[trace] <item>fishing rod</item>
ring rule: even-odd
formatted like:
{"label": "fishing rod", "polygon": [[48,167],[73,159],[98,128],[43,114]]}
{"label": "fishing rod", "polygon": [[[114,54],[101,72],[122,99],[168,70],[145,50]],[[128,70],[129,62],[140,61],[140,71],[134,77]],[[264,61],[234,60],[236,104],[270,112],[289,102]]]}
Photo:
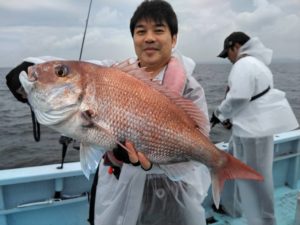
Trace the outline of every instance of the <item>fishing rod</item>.
{"label": "fishing rod", "polygon": [[81,60],[83,48],[84,46],[85,38],[88,25],[89,18],[91,9],[92,1],[93,0],[90,0],[89,8],[88,11],[88,15],[87,15],[85,27],[83,36],[81,48],[79,58],[79,60]]}
{"label": "fishing rod", "polygon": [[[59,143],[62,144],[62,154],[61,165],[56,169],[63,169],[64,162],[67,150],[69,144],[73,141],[73,148],[77,149],[77,146],[74,146],[76,140],[73,140],[73,139],[66,136],[62,135],[59,140]],[[86,20],[86,22],[83,37],[81,47],[79,58],[79,61],[81,61],[82,53],[84,45],[85,38],[88,25],[89,18],[91,9],[92,1],[93,0],[90,0],[88,12]]]}

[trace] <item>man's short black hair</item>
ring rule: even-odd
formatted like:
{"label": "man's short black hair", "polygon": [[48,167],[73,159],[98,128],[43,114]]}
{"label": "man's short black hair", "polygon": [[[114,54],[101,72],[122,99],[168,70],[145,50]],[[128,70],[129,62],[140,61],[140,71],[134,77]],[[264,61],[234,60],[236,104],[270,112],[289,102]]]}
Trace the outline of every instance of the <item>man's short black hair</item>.
{"label": "man's short black hair", "polygon": [[167,2],[163,0],[145,0],[138,6],[131,19],[130,24],[130,31],[133,38],[135,28],[137,23],[141,20],[143,19],[148,20],[152,20],[156,23],[161,23],[166,22],[170,30],[172,36],[177,35],[178,31],[178,23],[176,14],[173,9],[171,5]]}

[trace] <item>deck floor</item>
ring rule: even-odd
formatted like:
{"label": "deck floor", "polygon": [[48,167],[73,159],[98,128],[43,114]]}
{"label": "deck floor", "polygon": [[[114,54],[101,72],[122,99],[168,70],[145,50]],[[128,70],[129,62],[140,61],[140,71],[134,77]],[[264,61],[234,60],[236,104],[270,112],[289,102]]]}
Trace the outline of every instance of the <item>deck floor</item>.
{"label": "deck floor", "polygon": [[[297,197],[298,193],[300,190],[300,183],[298,183],[298,190],[296,189],[292,189],[288,187],[284,187],[276,188],[275,193],[275,212],[277,221],[277,225],[300,225],[300,223],[296,224],[295,223],[296,212],[297,204]],[[214,213],[214,219],[218,221],[212,224],[215,225],[247,225],[245,218],[242,217],[238,218],[233,218],[222,214],[216,213]]]}

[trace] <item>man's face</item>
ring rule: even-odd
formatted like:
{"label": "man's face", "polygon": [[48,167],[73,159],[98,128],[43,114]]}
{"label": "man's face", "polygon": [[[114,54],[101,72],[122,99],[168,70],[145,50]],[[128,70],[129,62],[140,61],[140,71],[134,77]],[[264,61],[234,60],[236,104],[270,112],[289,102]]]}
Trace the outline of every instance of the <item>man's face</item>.
{"label": "man's face", "polygon": [[238,54],[240,46],[239,44],[235,44],[233,47],[228,49],[228,58],[230,62],[234,64],[237,60],[238,58]]}
{"label": "man's face", "polygon": [[146,67],[150,70],[153,69],[157,69],[161,68],[167,64],[171,56],[172,48],[176,45],[177,35],[172,36],[169,28],[165,22],[158,24],[151,20],[140,20],[136,25],[134,32],[133,38],[135,50],[137,56],[140,61],[141,67]]}

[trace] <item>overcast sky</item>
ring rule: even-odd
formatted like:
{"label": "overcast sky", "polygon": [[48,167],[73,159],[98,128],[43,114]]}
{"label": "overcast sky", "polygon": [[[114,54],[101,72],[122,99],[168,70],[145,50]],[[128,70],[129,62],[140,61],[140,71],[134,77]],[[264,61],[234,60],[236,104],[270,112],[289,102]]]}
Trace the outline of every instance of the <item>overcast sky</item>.
{"label": "overcast sky", "polygon": [[[295,59],[300,60],[300,0],[183,0],[169,0],[177,14],[179,22],[179,36],[177,48],[184,54],[191,57],[198,62],[223,61],[215,57],[222,49],[224,38],[233,31],[243,31],[252,36],[259,36],[266,46],[274,50],[274,58]],[[0,67],[14,66],[20,63],[22,59],[31,56],[49,55],[71,59],[78,59],[90,0],[0,0]],[[129,29],[129,22],[132,15],[141,0],[93,0],[92,8],[82,59],[110,59],[121,60],[135,55]]]}

